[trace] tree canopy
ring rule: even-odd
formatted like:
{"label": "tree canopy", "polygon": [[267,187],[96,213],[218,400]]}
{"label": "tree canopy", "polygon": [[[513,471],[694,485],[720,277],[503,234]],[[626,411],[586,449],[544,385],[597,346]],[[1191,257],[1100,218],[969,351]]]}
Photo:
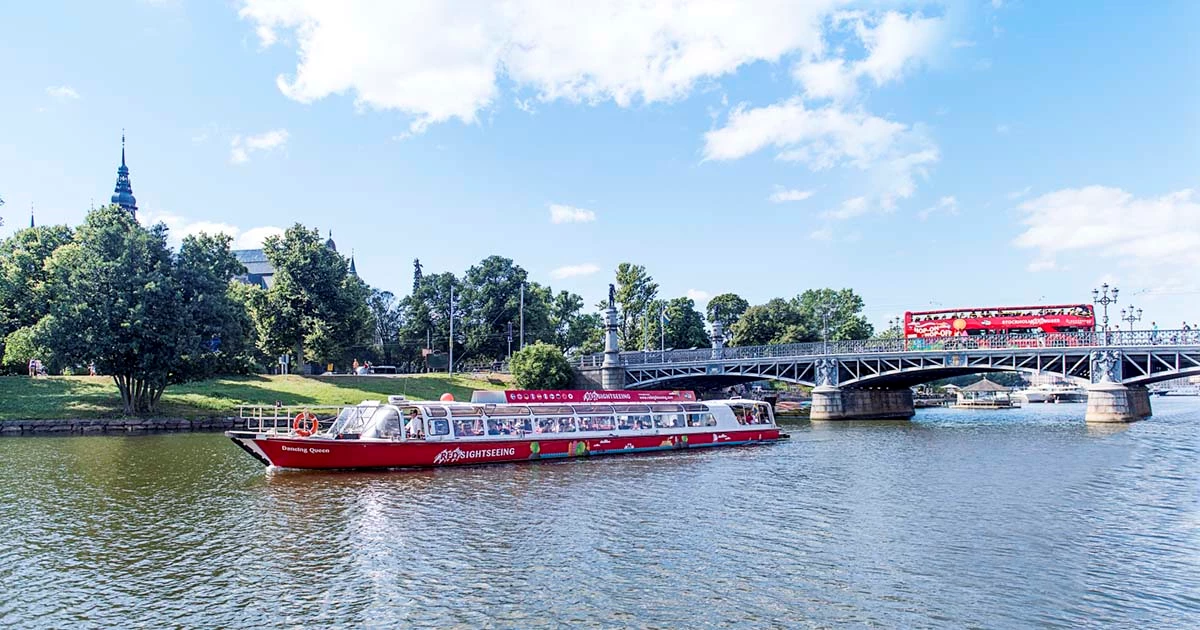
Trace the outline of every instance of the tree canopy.
{"label": "tree canopy", "polygon": [[535,342],[514,353],[511,362],[511,369],[518,387],[522,389],[566,389],[570,386],[574,376],[571,367],[560,349],[553,345],[542,342]]}
{"label": "tree canopy", "polygon": [[78,365],[94,362],[100,373],[112,375],[120,391],[126,413],[152,412],[167,385],[205,376],[219,368],[222,345],[240,346],[239,321],[228,316],[231,302],[226,298],[229,279],[242,268],[230,252],[228,237],[195,237],[187,239],[176,258],[166,244],[167,230],[162,224],[145,229],[127,212],[114,205],[92,211],[69,243],[58,248],[47,263],[49,312],[38,324],[38,344],[49,348],[61,362]]}
{"label": "tree canopy", "polygon": [[[826,330],[829,340],[865,339],[871,336],[873,328],[862,314],[864,302],[852,289],[810,289],[789,300],[775,298],[765,304],[749,307],[731,327],[733,344],[741,346],[821,341]],[[828,311],[827,323],[823,314]]]}
{"label": "tree canopy", "polygon": [[371,344],[373,327],[369,288],[356,276],[349,273],[348,260],[324,244],[318,231],[296,224],[279,236],[268,237],[264,244],[264,253],[275,270],[274,283],[253,308],[261,350],[270,355],[283,354],[293,350],[299,360],[320,363],[344,361],[349,353]]}

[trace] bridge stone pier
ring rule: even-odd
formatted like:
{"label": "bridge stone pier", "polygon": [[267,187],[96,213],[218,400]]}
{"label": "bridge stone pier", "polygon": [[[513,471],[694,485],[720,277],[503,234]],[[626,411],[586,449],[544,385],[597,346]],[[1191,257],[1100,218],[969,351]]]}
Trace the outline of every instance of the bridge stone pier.
{"label": "bridge stone pier", "polygon": [[901,390],[871,389],[844,389],[823,385],[812,389],[812,403],[810,419],[814,421],[909,419],[915,414],[912,391],[906,388]]}

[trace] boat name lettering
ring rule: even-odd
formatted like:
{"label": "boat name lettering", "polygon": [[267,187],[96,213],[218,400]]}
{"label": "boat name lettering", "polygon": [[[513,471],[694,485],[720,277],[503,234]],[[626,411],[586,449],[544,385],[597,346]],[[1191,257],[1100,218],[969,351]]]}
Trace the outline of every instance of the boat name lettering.
{"label": "boat name lettering", "polygon": [[327,454],[331,451],[327,448],[303,447],[293,447],[285,445],[281,445],[280,449],[284,451],[297,452],[307,454]]}
{"label": "boat name lettering", "polygon": [[434,459],[433,464],[452,463],[467,459],[498,457],[515,456],[516,450],[514,447],[501,448],[465,450],[461,448],[447,449],[442,450]]}

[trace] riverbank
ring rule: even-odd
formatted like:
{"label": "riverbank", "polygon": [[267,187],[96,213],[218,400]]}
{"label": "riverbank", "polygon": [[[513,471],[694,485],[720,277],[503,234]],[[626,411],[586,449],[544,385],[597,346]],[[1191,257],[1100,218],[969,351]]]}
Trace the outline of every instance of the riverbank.
{"label": "riverbank", "polygon": [[98,433],[109,432],[222,430],[237,425],[238,409],[240,405],[281,403],[285,405],[344,405],[399,394],[414,399],[436,399],[447,391],[460,400],[469,400],[472,391],[482,389],[504,389],[506,377],[499,375],[455,376],[452,380],[443,374],[425,375],[304,377],[300,376],[249,376],[221,378],[169,387],[163,395],[156,413],[149,417],[123,417],[118,390],[110,377],[0,377],[0,435],[14,435],[28,433]]}

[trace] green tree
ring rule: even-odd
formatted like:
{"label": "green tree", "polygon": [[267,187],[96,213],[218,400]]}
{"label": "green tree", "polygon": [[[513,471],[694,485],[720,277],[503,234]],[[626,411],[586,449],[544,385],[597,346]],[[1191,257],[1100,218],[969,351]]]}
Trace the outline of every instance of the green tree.
{"label": "green tree", "polygon": [[232,238],[224,234],[209,235],[202,233],[185,237],[174,260],[174,273],[185,309],[185,321],[190,325],[185,333],[191,336],[184,348],[191,350],[181,354],[181,365],[177,368],[175,377],[177,381],[198,380],[216,374],[243,373],[248,371],[254,353],[249,341],[253,323],[230,279],[246,271],[231,251]]}
{"label": "green tree", "polygon": [[[465,339],[465,355],[478,359],[494,359],[507,356],[507,329],[510,322],[518,323],[522,287],[527,284],[529,274],[510,259],[499,256],[489,256],[467,270],[463,278],[460,304],[463,312],[463,327],[461,331]],[[535,309],[530,308],[539,298],[538,293],[527,286],[526,291],[526,333],[533,329],[530,317]]]}
{"label": "green tree", "polygon": [[384,361],[389,364],[396,364],[398,353],[403,312],[396,303],[395,297],[391,292],[372,289],[369,303],[375,325],[375,342]]}
{"label": "green tree", "polygon": [[319,363],[345,361],[349,353],[370,346],[374,328],[368,303],[370,295],[368,287],[356,276],[348,273],[348,260],[324,244],[318,232],[296,224],[280,236],[269,237],[264,244],[264,253],[275,269],[274,284],[266,291],[266,300],[254,312],[259,342],[263,352],[274,355],[294,350],[298,360]]}
{"label": "green tree", "polygon": [[56,249],[70,242],[74,233],[68,226],[43,226],[21,230],[0,242],[0,339],[18,328],[33,326],[48,313],[49,301],[46,291],[46,283],[49,277],[45,264]]}
{"label": "green tree", "polygon": [[[650,313],[651,307],[658,294],[658,286],[643,266],[625,262],[619,264],[616,273],[616,302],[620,311],[618,323],[618,339],[620,347],[625,350],[641,349],[645,340],[645,324],[650,324],[643,318],[650,317],[652,321],[658,315]],[[607,309],[607,303],[602,303],[601,310]]]}
{"label": "green tree", "polygon": [[58,248],[47,263],[50,312],[37,326],[36,342],[52,350],[65,365],[80,365],[94,361],[101,373],[112,375],[119,390],[125,413],[153,412],[166,386],[201,375],[215,353],[205,336],[226,323],[213,320],[224,317],[224,310],[209,303],[223,300],[230,277],[216,278],[216,274],[227,273],[233,266],[217,252],[222,244],[227,255],[228,240],[191,239],[192,245],[177,258],[166,245],[167,229],[161,224],[145,229],[127,212],[113,205],[90,212],[71,243]]}
{"label": "green tree", "polygon": [[592,339],[602,340],[602,317],[598,314],[582,314],[584,301],[579,295],[566,291],[559,291],[554,297],[550,317],[554,332],[554,343],[566,353],[579,351]]}
{"label": "green tree", "polygon": [[801,316],[791,301],[775,298],[765,304],[749,307],[732,327],[732,344],[738,346],[748,346],[799,342],[807,339],[808,335],[804,327]]}
{"label": "green tree", "polygon": [[826,288],[805,291],[793,301],[806,330],[804,341],[821,341],[824,323],[821,314],[822,308],[828,308],[830,314],[828,320],[828,337],[830,341],[843,340],[866,339],[872,336],[873,328],[862,313],[865,301],[850,288],[838,290]]}
{"label": "green tree", "polygon": [[[711,341],[705,327],[703,318],[695,308],[694,300],[686,297],[679,297],[668,301],[656,300],[650,304],[649,318],[645,322],[645,326],[650,350],[658,350],[661,346],[670,349],[684,349],[710,346]],[[665,307],[666,321],[662,321]]]}
{"label": "green tree", "polygon": [[25,373],[31,359],[39,359],[51,371],[55,371],[56,365],[51,350],[41,345],[38,340],[39,332],[34,325],[15,329],[4,338],[3,366],[7,370],[14,373]]}
{"label": "green tree", "polygon": [[707,305],[707,321],[712,324],[720,323],[725,331],[730,331],[735,323],[749,307],[749,303],[735,293],[723,293],[712,298]]}
{"label": "green tree", "polygon": [[510,366],[518,387],[522,389],[567,389],[573,380],[573,373],[570,365],[559,348],[548,343],[536,342],[514,353]]}

